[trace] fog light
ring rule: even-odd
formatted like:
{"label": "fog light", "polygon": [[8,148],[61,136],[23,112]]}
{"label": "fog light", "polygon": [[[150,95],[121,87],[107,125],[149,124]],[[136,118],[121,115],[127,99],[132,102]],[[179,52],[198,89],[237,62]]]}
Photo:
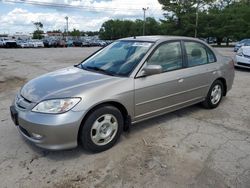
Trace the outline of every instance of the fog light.
{"label": "fog light", "polygon": [[31,133],[32,137],[39,140],[40,139],[44,136],[34,133]]}

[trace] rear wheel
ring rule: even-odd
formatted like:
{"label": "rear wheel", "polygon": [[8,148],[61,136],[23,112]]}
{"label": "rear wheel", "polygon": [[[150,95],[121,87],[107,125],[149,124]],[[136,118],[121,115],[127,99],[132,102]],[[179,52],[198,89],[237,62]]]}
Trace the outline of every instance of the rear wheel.
{"label": "rear wheel", "polygon": [[116,108],[112,106],[103,106],[99,108],[98,108],[91,113],[87,118],[81,130],[80,135],[80,141],[83,147],[87,150],[94,152],[100,152],[108,149],[112,147],[120,137],[123,127],[123,117],[120,111]]}
{"label": "rear wheel", "polygon": [[210,88],[210,89],[204,102],[202,103],[205,108],[210,108],[208,109],[216,108],[219,104],[220,103],[223,96],[224,91],[224,87],[222,82],[220,80],[216,80],[212,85]]}

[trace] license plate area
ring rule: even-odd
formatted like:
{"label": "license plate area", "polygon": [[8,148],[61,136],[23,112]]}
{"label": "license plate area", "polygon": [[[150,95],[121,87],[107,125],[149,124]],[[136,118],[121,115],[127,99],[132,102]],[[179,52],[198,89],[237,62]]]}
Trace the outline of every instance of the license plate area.
{"label": "license plate area", "polygon": [[15,124],[15,125],[19,125],[18,120],[18,113],[14,106],[11,106],[10,109],[11,117],[13,121]]}

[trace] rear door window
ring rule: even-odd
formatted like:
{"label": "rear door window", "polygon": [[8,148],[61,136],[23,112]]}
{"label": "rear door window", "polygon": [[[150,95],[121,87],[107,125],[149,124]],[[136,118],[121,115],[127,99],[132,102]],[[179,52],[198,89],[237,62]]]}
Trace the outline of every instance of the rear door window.
{"label": "rear door window", "polygon": [[184,45],[185,43],[186,54],[187,52],[188,67],[191,67],[206,64],[216,62],[215,57],[212,51],[204,45],[200,43],[194,42],[185,42]]}

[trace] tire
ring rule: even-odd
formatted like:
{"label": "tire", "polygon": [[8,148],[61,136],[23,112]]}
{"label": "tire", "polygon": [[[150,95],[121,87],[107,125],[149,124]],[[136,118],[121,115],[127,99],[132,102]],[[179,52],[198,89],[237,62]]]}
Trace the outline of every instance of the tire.
{"label": "tire", "polygon": [[116,108],[112,106],[100,106],[99,108],[95,109],[92,113],[88,115],[87,119],[84,122],[80,131],[79,139],[80,143],[83,147],[85,149],[92,152],[101,152],[109,149],[114,146],[115,142],[116,143],[120,136],[123,129],[124,122],[123,117],[120,111]]}
{"label": "tire", "polygon": [[222,99],[224,91],[224,86],[222,82],[220,80],[216,80],[211,86],[205,100],[202,104],[205,108],[210,109],[216,108],[220,103]]}

